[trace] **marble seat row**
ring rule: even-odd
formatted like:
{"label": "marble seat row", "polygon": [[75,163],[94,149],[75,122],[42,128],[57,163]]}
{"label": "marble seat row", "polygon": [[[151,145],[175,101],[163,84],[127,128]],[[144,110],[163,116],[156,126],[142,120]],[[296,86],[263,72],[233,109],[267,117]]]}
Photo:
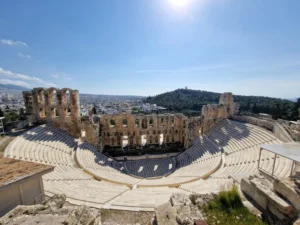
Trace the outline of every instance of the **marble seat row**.
{"label": "marble seat row", "polygon": [[145,211],[153,211],[158,206],[167,202],[170,198],[173,193],[181,193],[188,194],[188,192],[184,190],[175,188],[161,187],[153,187],[149,188],[136,188],[125,192],[121,195],[115,198],[106,205],[106,207],[113,209],[115,208],[118,209],[138,211],[140,210]]}
{"label": "marble seat row", "polygon": [[[282,142],[268,131],[262,129],[253,125],[228,120],[220,126],[217,126],[211,130],[208,135],[209,138],[223,148],[225,153],[223,167],[210,176],[213,179],[223,179],[232,176],[246,176],[254,174],[258,169],[258,165],[260,149],[260,144],[277,144]],[[274,171],[274,175],[280,177],[288,176],[292,165],[292,161],[279,156],[277,156]],[[266,151],[262,151],[260,162],[260,168],[269,174],[272,173],[272,169],[274,160],[274,154]],[[241,130],[244,132],[237,132],[237,130]]]}
{"label": "marble seat row", "polygon": [[128,185],[133,185],[142,180],[128,175],[124,171],[123,165],[110,158],[109,158],[102,154],[98,152],[96,148],[88,143],[84,142],[78,146],[76,153],[76,157],[79,164],[84,169],[98,179],[106,180],[118,183],[122,183]]}
{"label": "marble seat row", "polygon": [[128,187],[120,185],[116,185],[108,182],[102,181],[91,180],[85,181],[71,181],[67,180],[57,181],[52,181],[44,180],[44,184],[45,192],[50,197],[55,194],[65,193],[67,197],[67,201],[72,204],[78,205],[83,204],[93,207],[102,208],[105,203],[130,189]]}
{"label": "marble seat row", "polygon": [[[25,132],[19,136],[13,141],[9,145],[5,150],[4,156],[21,160],[45,164],[55,166],[54,171],[44,176],[44,180],[89,180],[93,177],[85,173],[79,168],[73,158],[73,153],[68,148],[66,143],[62,143],[61,145],[54,145],[44,144],[49,141],[55,143],[57,135],[48,135],[44,125],[42,125]],[[72,136],[65,134],[66,140],[71,140]],[[60,129],[54,128],[57,129],[54,133],[58,134]],[[73,141],[75,144],[75,139],[73,136]]]}

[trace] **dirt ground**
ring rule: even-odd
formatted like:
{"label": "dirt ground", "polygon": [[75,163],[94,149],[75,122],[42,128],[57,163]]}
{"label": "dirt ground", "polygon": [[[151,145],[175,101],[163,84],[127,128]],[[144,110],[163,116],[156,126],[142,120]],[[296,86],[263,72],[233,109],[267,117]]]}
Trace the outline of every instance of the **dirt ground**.
{"label": "dirt ground", "polygon": [[17,179],[23,177],[27,175],[38,173],[45,170],[52,168],[52,166],[45,165],[41,164],[23,161],[7,158],[1,158],[0,161],[0,186],[4,185],[6,182]]}

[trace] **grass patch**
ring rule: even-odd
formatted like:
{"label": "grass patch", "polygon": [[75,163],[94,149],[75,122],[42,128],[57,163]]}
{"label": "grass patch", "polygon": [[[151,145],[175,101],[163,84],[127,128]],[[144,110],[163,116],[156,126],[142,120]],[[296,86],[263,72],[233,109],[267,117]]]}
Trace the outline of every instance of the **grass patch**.
{"label": "grass patch", "polygon": [[258,218],[253,214],[243,205],[237,189],[237,187],[233,187],[230,191],[223,191],[218,194],[212,201],[205,205],[201,207],[201,209],[205,215],[207,219],[208,224],[213,225],[213,224],[230,225],[234,224],[239,225],[264,225],[268,224]]}

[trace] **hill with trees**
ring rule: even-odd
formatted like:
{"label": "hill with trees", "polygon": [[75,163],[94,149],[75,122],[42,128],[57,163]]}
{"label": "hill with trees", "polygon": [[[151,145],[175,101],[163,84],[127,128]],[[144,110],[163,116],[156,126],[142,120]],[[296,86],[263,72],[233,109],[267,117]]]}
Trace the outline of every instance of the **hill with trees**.
{"label": "hill with trees", "polygon": [[[201,114],[202,106],[208,104],[217,104],[219,100],[221,94],[219,93],[197,90],[183,89],[177,89],[177,90],[170,92],[165,93],[144,99],[144,102],[155,104],[165,107],[171,112],[181,112],[188,116],[193,116]],[[264,113],[271,114],[274,119],[280,118],[290,120],[295,120],[299,119],[300,98],[297,102],[278,98],[265,97],[261,96],[250,96],[234,95],[235,101],[240,103],[240,113]]]}

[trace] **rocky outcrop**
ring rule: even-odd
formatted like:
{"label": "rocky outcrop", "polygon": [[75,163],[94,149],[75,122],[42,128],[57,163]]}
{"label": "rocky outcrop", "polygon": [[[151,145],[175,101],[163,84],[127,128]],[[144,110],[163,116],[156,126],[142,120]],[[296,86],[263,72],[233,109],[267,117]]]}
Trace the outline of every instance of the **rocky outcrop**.
{"label": "rocky outcrop", "polygon": [[207,202],[207,200],[213,199],[207,196],[195,195],[190,195],[190,196],[183,194],[176,194],[171,195],[169,202],[160,206],[156,208],[157,225],[190,225],[199,224],[203,225],[207,224],[203,219],[201,212],[198,208],[198,206]]}
{"label": "rocky outcrop", "polygon": [[63,206],[67,197],[64,194],[60,195],[55,195],[51,198],[41,204],[34,205],[28,206],[20,205],[15,208],[5,215],[0,219],[0,225],[23,225],[40,224],[55,225],[59,224],[70,225],[101,225],[101,217],[100,210],[90,208],[86,206],[79,206],[74,208],[73,206]]}
{"label": "rocky outcrop", "polygon": [[300,211],[300,191],[294,180],[293,180],[289,178],[283,178],[279,179],[276,179],[273,184],[274,184],[274,190],[290,202],[291,202],[294,207],[299,211]]}
{"label": "rocky outcrop", "polygon": [[297,218],[300,211],[300,197],[296,183],[290,178],[285,178],[275,179],[274,181],[270,181],[266,178],[261,176],[255,177],[243,178],[241,182],[241,189],[245,195],[255,202],[255,204],[259,206],[263,212],[264,215],[270,220],[271,224],[282,225],[292,224]]}
{"label": "rocky outcrop", "polygon": [[87,206],[82,205],[77,207],[69,214],[67,220],[62,224],[67,225],[101,225],[101,215],[100,210],[94,209],[92,209]]}

